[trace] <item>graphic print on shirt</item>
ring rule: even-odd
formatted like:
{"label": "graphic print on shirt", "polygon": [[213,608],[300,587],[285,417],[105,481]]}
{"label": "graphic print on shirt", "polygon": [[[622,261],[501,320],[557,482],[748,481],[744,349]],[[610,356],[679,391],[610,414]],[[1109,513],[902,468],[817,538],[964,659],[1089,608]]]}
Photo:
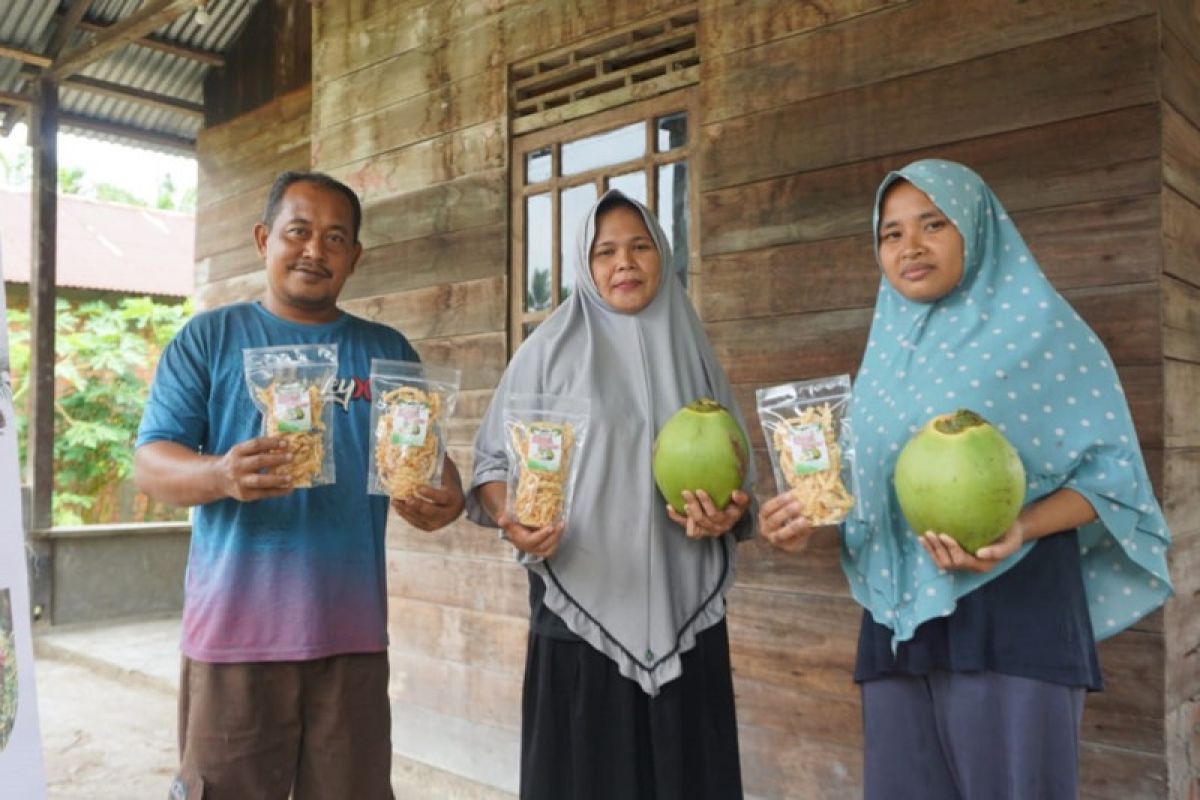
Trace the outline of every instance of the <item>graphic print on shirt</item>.
{"label": "graphic print on shirt", "polygon": [[364,401],[369,403],[371,399],[370,384],[369,379],[360,377],[340,378],[334,376],[327,380],[322,389],[322,399],[340,406],[343,412],[348,412],[350,401]]}

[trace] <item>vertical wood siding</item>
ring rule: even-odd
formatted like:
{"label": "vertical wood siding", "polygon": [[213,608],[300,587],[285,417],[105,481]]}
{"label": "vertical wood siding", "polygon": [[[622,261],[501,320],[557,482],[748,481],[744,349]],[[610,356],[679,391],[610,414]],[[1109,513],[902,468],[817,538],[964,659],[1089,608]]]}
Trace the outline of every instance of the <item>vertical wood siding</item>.
{"label": "vertical wood siding", "polygon": [[1164,507],[1175,538],[1170,560],[1176,594],[1165,612],[1165,734],[1171,798],[1192,798],[1200,794],[1200,631],[1200,426],[1197,422],[1197,393],[1200,389],[1200,3],[1193,0],[1164,0],[1161,11],[1162,165],[1164,187],[1161,195],[1163,270],[1161,281],[1162,330],[1164,357]]}

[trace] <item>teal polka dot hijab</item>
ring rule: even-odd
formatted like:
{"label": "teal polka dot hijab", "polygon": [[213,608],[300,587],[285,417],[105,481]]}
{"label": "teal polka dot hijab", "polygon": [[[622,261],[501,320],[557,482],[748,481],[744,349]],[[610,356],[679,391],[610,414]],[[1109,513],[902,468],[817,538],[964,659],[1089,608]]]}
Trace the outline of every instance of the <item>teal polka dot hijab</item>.
{"label": "teal polka dot hijab", "polygon": [[876,195],[873,230],[877,231],[884,192],[896,181],[906,180],[924,192],[958,229],[964,241],[964,272],[958,287],[930,304],[908,301],[883,278],[863,362],[855,383],[851,410],[860,496],[857,511],[845,524],[841,561],[855,598],[881,624],[893,629],[893,645],[911,638],[921,622],[952,613],[958,599],[1008,570],[1030,551],[1031,543],[985,575],[938,570],[901,515],[891,480],[900,448],[931,417],[965,407],[978,412],[1003,432],[1020,454],[1028,479],[1026,504],[1067,486],[1082,494],[1097,510],[1098,520],[1079,529],[1079,544],[1092,623],[1098,640],[1116,633],[1160,606],[1171,593],[1166,561],[1169,534],[1148,477],[1122,387],[1108,352],[1095,334],[1047,280],[997,197],[977,174],[959,163],[924,159],[886,176]]}

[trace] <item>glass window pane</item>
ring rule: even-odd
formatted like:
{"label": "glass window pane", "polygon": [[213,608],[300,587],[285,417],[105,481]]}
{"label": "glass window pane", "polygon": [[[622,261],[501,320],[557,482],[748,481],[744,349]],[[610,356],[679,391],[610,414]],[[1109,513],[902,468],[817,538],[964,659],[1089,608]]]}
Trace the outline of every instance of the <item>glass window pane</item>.
{"label": "glass window pane", "polygon": [[607,165],[621,163],[645,155],[646,138],[645,122],[638,122],[624,127],[568,143],[562,144],[562,165],[561,174],[565,176],[575,174]]}
{"label": "glass window pane", "polygon": [[635,199],[642,203],[647,205],[647,187],[646,174],[644,170],[641,170],[609,178],[609,188],[619,190],[627,196]]}
{"label": "glass window pane", "polygon": [[660,166],[658,174],[657,199],[659,220],[670,242],[673,253],[673,268],[687,286],[689,223],[690,208],[688,186],[688,166],[686,160]]}
{"label": "glass window pane", "polygon": [[526,155],[526,184],[533,184],[548,180],[552,175],[552,148],[548,146],[531,152]]}
{"label": "glass window pane", "polygon": [[546,309],[551,306],[551,278],[553,239],[552,205],[550,193],[531,196],[526,200],[525,249],[525,299],[524,308],[528,312]]}
{"label": "glass window pane", "polygon": [[522,323],[522,339],[527,339],[534,331],[539,323],[533,322]]}
{"label": "glass window pane", "polygon": [[688,136],[687,123],[687,111],[682,111],[658,118],[656,128],[656,146],[657,152],[665,152],[686,145]]}
{"label": "glass window pane", "polygon": [[561,283],[560,302],[568,297],[575,287],[576,241],[580,227],[585,217],[597,198],[595,184],[589,183],[563,190],[561,194],[560,232],[561,258]]}

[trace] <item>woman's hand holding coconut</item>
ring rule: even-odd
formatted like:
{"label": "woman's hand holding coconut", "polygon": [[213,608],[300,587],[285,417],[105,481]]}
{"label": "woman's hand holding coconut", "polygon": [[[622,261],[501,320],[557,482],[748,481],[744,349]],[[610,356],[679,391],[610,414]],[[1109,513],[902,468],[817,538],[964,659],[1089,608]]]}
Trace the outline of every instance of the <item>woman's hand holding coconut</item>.
{"label": "woman's hand holding coconut", "polygon": [[917,538],[940,569],[984,573],[989,571],[1019,550],[1024,543],[1036,540],[1060,531],[1077,528],[1097,519],[1095,510],[1088,500],[1075,490],[1064,487],[1022,508],[1017,518],[1002,535],[972,555],[961,546],[958,541],[946,534],[929,531]]}
{"label": "woman's hand holding coconut", "polygon": [[957,540],[946,534],[928,531],[918,538],[920,542],[933,561],[940,569],[982,573],[988,572],[1019,550],[1026,539],[1025,527],[1019,517],[1001,536],[990,544],[980,549],[973,555],[964,549]]}
{"label": "woman's hand holding coconut", "polygon": [[729,503],[723,510],[719,510],[708,493],[701,489],[695,492],[684,490],[682,494],[685,504],[686,515],[677,513],[668,502],[666,506],[667,513],[673,521],[685,527],[687,536],[691,538],[717,537],[729,532],[744,515],[749,507],[750,499],[747,494],[739,490],[733,492]]}
{"label": "woman's hand holding coconut", "polygon": [[749,495],[737,487],[744,486],[751,455],[749,443],[736,418],[717,402],[709,398],[702,398],[680,409],[660,429],[654,443],[652,461],[654,479],[663,497],[667,499],[666,512],[671,520],[683,527],[690,539],[718,537],[730,531],[743,518],[751,503]]}

